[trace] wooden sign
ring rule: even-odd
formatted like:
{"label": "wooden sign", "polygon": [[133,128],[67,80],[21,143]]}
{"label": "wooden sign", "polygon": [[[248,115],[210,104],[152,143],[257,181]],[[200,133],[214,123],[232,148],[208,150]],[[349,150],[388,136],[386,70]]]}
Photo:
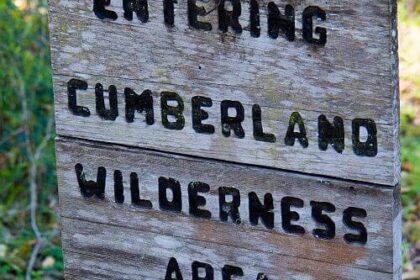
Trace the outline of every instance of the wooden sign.
{"label": "wooden sign", "polygon": [[57,130],[57,160],[63,243],[67,279],[74,279],[281,279],[400,279],[400,265],[399,140],[398,59],[397,54],[396,1],[241,0],[50,0],[50,30]]}
{"label": "wooden sign", "polygon": [[57,130],[60,135],[230,161],[396,186],[399,172],[397,67],[396,56],[395,1],[250,1],[178,1],[124,1],[112,0],[107,7],[104,0],[51,0],[51,36],[57,118]]}
{"label": "wooden sign", "polygon": [[[62,237],[68,278],[87,279],[94,275],[101,279],[181,279],[181,277],[166,277],[167,271],[179,273],[185,279],[231,279],[223,273],[233,273],[246,279],[398,279],[400,266],[398,246],[401,238],[398,189],[373,186],[245,166],[145,151],[139,153],[136,149],[79,141],[67,141],[59,140],[57,144],[57,160],[59,167],[59,186],[63,231]],[[199,270],[201,278],[192,276]]]}

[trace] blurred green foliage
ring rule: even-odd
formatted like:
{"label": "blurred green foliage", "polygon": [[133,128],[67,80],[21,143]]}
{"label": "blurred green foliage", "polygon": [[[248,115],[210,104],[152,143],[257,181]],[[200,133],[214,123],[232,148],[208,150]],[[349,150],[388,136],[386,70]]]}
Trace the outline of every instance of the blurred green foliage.
{"label": "blurred green foliage", "polygon": [[403,267],[405,272],[405,279],[420,279],[420,266],[419,262],[420,246],[420,53],[419,49],[420,45],[420,0],[401,0],[399,4],[399,38],[400,72],[401,122],[401,143],[402,179],[401,183],[402,197],[402,201],[404,209],[403,239]]}
{"label": "blurred green foliage", "polygon": [[[11,0],[2,0],[0,4],[0,279],[22,279],[35,241],[34,234],[30,226],[30,216],[29,207],[30,201],[29,184],[30,150],[34,150],[38,147],[45,136],[48,120],[52,117],[53,101],[47,27],[47,16],[42,11],[46,11],[46,1],[32,2],[30,7],[26,9],[18,9]],[[57,219],[55,207],[57,203],[53,137],[51,137],[42,155],[36,163],[37,167],[36,181],[38,186],[37,223],[48,241],[39,254],[32,277],[34,279],[61,271],[63,267],[57,223]],[[44,262],[52,265],[46,266],[41,263],[48,257],[49,262]],[[27,105],[28,114],[23,113],[25,104]]]}
{"label": "blurred green foliage", "polygon": [[[48,122],[52,117],[53,101],[47,27],[46,0],[29,1],[21,0],[19,9],[12,0],[0,0],[0,279],[24,279],[26,267],[36,240],[34,233],[30,225],[30,193],[29,189],[30,177],[29,169],[31,165],[29,151],[34,151],[44,139]],[[402,107],[401,111],[402,177],[402,199],[404,207],[404,269],[409,272],[414,270],[416,252],[420,251],[420,116],[420,53],[418,49],[420,45],[420,0],[400,0],[399,14],[400,20],[401,92]],[[57,222],[57,193],[55,173],[55,162],[52,136],[36,164],[37,168],[36,180],[38,188],[37,222],[47,242],[38,255],[31,275],[33,279],[62,279],[63,264]],[[24,114],[24,104],[27,104],[28,115]]]}

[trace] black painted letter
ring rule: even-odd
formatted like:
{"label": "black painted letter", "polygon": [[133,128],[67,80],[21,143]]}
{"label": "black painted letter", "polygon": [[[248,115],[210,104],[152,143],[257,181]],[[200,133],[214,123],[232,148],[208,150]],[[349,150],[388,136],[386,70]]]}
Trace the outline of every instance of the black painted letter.
{"label": "black painted letter", "polygon": [[222,269],[222,279],[225,280],[232,280],[232,276],[243,276],[244,274],[242,268],[234,266],[229,265],[225,265]]}
{"label": "black painted letter", "polygon": [[124,202],[125,199],[124,194],[123,179],[122,174],[120,170],[115,170],[114,173],[114,194],[115,202],[119,204],[125,203]]}
{"label": "black painted letter", "polygon": [[76,79],[72,79],[67,83],[68,101],[68,107],[71,112],[75,115],[79,116],[86,117],[90,116],[90,112],[88,108],[80,106],[77,105],[77,95],[76,91],[79,90],[87,90],[88,86],[87,82],[80,80]]}
{"label": "black painted letter", "polygon": [[[375,157],[377,154],[377,130],[376,125],[374,121],[369,119],[354,119],[352,123],[352,134],[353,150],[356,155],[362,156]],[[364,143],[360,141],[360,128],[363,127],[367,130],[367,139]]]}
{"label": "black painted letter", "polygon": [[273,143],[276,142],[276,136],[270,133],[265,133],[263,132],[262,121],[262,115],[260,106],[256,104],[254,104],[252,108],[253,129],[254,138],[258,141],[269,142]]}
{"label": "black painted letter", "polygon": [[[206,263],[198,262],[199,261],[194,261],[192,264],[192,280],[213,280],[214,278],[214,271],[212,266]],[[204,269],[205,273],[205,276],[201,277],[199,275],[199,269]]]}
{"label": "black painted letter", "polygon": [[171,27],[175,26],[174,25],[174,16],[175,18],[174,11],[174,3],[177,3],[177,0],[163,0],[163,4],[164,20],[165,24]]}
{"label": "black painted letter", "polygon": [[[161,115],[162,123],[164,127],[172,130],[182,130],[185,124],[185,119],[183,115],[184,104],[181,98],[177,93],[173,92],[161,92]],[[176,101],[178,105],[176,107],[168,105],[168,101]],[[169,122],[168,115],[174,116],[177,120],[174,122]]]}
{"label": "black painted letter", "polygon": [[212,30],[212,26],[211,23],[198,21],[198,16],[204,16],[206,15],[206,11],[204,7],[198,7],[196,4],[196,0],[188,0],[188,22],[190,27],[197,29],[208,31]]}
{"label": "black painted letter", "polygon": [[126,121],[130,123],[134,121],[134,115],[135,111],[141,113],[145,111],[146,122],[149,126],[154,124],[154,115],[153,104],[152,91],[148,90],[143,91],[141,95],[136,94],[133,90],[129,88],[125,88],[124,92],[125,98]]}
{"label": "black painted letter", "polygon": [[132,205],[138,207],[148,209],[152,209],[152,204],[149,200],[145,200],[140,198],[139,181],[137,173],[131,173],[130,176],[130,183],[131,199]]}
{"label": "black painted letter", "polygon": [[367,231],[363,223],[354,221],[353,222],[352,217],[362,218],[366,218],[367,214],[365,210],[360,208],[350,207],[346,209],[345,209],[343,213],[343,220],[344,224],[350,228],[359,232],[359,234],[352,234],[348,233],[344,235],[344,238],[346,242],[351,243],[358,243],[365,244],[367,241]]}
{"label": "black painted letter", "polygon": [[114,121],[117,118],[118,114],[118,107],[117,90],[115,86],[113,85],[109,86],[108,90],[109,92],[109,99],[110,109],[106,109],[105,107],[104,96],[104,92],[102,84],[98,83],[95,87],[96,109],[97,113],[102,119],[106,120],[110,120]]}
{"label": "black painted letter", "polygon": [[252,37],[256,38],[260,37],[261,26],[260,25],[260,20],[259,5],[257,0],[251,0],[250,3],[250,32]]}
{"label": "black painted letter", "polygon": [[133,18],[133,12],[136,12],[136,14],[138,18],[142,23],[146,23],[147,22],[149,18],[148,5],[147,0],[123,0],[124,17],[131,22]]}
{"label": "black painted letter", "polygon": [[302,208],[304,204],[303,200],[293,197],[284,197],[281,201],[281,206],[282,226],[283,228],[286,232],[296,234],[302,235],[306,232],[305,231],[303,227],[298,225],[292,224],[291,221],[298,221],[300,217],[298,213],[290,210],[291,206]]}
{"label": "black painted letter", "polygon": [[[237,224],[241,224],[240,212],[239,214],[240,198],[240,193],[238,189],[231,187],[219,187],[219,213],[221,221],[227,221],[229,216],[230,216],[233,222]],[[232,197],[232,201],[227,203],[226,198],[227,194],[228,195]]]}
{"label": "black painted letter", "polygon": [[75,165],[76,176],[79,186],[81,193],[84,197],[89,198],[95,196],[100,199],[104,199],[105,197],[106,170],[104,167],[99,167],[97,173],[97,182],[91,180],[87,181],[85,178],[85,174],[83,170],[83,165],[79,163]]}
{"label": "black painted letter", "polygon": [[96,16],[100,19],[105,19],[107,18],[112,20],[116,20],[118,17],[116,13],[114,11],[106,10],[105,7],[110,5],[111,0],[93,0],[93,10]]}
{"label": "black painted letter", "polygon": [[201,109],[201,107],[211,107],[212,105],[212,101],[210,98],[198,96],[194,96],[192,99],[192,117],[193,129],[198,133],[213,134],[215,130],[214,126],[212,125],[206,124],[202,124],[202,120],[206,120],[209,116],[207,112]]}
{"label": "black painted letter", "polygon": [[206,201],[205,197],[197,194],[200,193],[198,192],[205,193],[209,192],[210,188],[208,184],[201,182],[191,182],[188,187],[189,207],[189,211],[191,215],[208,219],[212,218],[211,217],[211,212],[207,210],[198,208],[201,206],[205,206],[206,202]]}
{"label": "black painted letter", "polygon": [[[225,100],[221,102],[221,116],[222,128],[222,132],[225,137],[229,137],[231,133],[231,129],[233,129],[235,133],[238,138],[245,138],[245,133],[242,127],[241,123],[244,119],[244,109],[241,103],[236,101]],[[229,117],[229,108],[234,108],[236,111],[236,117]]]}
{"label": "black painted letter", "polygon": [[294,8],[290,5],[286,5],[285,11],[285,15],[281,14],[277,6],[274,2],[270,2],[267,7],[268,9],[268,34],[271,38],[275,39],[278,37],[280,28],[284,32],[288,41],[294,41],[295,37],[295,13]]}
{"label": "black painted letter", "polygon": [[167,268],[165,278],[165,280],[183,280],[183,279],[178,263],[176,259],[172,257],[173,258],[170,258]]}
{"label": "black painted letter", "polygon": [[[182,200],[180,183],[179,182],[172,178],[168,178],[160,177],[158,181],[159,181],[159,204],[161,209],[164,210],[176,212],[181,212],[182,208]],[[167,195],[167,190],[170,189],[172,193],[172,201],[169,201]]]}
{"label": "black painted letter", "polygon": [[[218,7],[218,14],[219,28],[222,32],[226,32],[228,31],[228,27],[231,26],[233,30],[237,33],[241,33],[242,32],[242,28],[239,22],[239,17],[241,14],[241,4],[240,0],[220,0]],[[232,6],[232,10],[230,11],[226,10],[225,6],[226,2],[230,2]]]}
{"label": "black painted letter", "polygon": [[320,115],[318,119],[318,138],[319,142],[318,143],[320,150],[324,151],[328,149],[328,144],[332,144],[334,150],[338,152],[338,153],[342,153],[344,149],[344,126],[342,118],[338,117],[335,117],[332,125],[324,115]]}
{"label": "black painted letter", "polygon": [[313,219],[319,224],[322,224],[326,229],[321,229],[317,228],[313,230],[313,234],[315,238],[322,239],[333,239],[335,236],[335,224],[332,219],[328,216],[322,213],[324,211],[332,214],[335,210],[335,206],[333,204],[326,202],[321,202],[311,201],[310,204],[312,206],[312,210],[311,214]]}
{"label": "black painted letter", "polygon": [[256,193],[252,192],[248,194],[249,200],[249,218],[252,225],[258,225],[259,218],[261,217],[263,223],[266,228],[271,229],[274,227],[273,197],[270,193],[266,193],[264,197],[264,204],[261,203]]}
{"label": "black painted letter", "polygon": [[256,280],[269,280],[267,276],[263,273],[258,273],[257,278],[256,276]]}
{"label": "black painted letter", "polygon": [[[293,112],[290,118],[289,123],[288,129],[284,140],[286,145],[291,146],[293,146],[295,142],[296,137],[304,149],[308,147],[308,139],[307,139],[305,126],[303,120],[301,116],[298,112]],[[298,124],[299,130],[299,132],[295,132],[295,125]]]}
{"label": "black painted letter", "polygon": [[[318,20],[326,21],[326,15],[325,11],[320,8],[316,6],[309,6],[303,11],[302,18],[302,25],[303,39],[310,43],[319,45],[324,46],[327,40],[327,32],[325,28],[317,27],[313,31],[313,17],[317,17]],[[313,33],[318,34],[320,39],[313,38]]]}

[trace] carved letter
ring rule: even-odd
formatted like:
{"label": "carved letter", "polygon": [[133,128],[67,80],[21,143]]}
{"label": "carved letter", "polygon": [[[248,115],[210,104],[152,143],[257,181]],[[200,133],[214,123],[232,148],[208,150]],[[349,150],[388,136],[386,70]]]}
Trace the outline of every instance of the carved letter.
{"label": "carved letter", "polygon": [[263,273],[259,273],[256,278],[256,280],[269,280],[267,276]]}
{"label": "carved letter", "polygon": [[141,95],[136,94],[133,90],[129,88],[125,88],[124,92],[125,94],[125,99],[126,107],[125,105],[126,115],[126,121],[130,123],[134,121],[134,114],[137,110],[140,114],[145,110],[146,124],[150,125],[154,124],[154,117],[153,104],[152,91],[148,90],[143,91]]}
{"label": "carved letter", "polygon": [[[245,138],[245,133],[240,123],[244,120],[244,109],[241,103],[236,101],[225,100],[221,102],[221,114],[222,128],[222,132],[225,137],[229,137],[231,133],[231,129],[233,129],[235,133],[238,138]],[[234,108],[236,111],[236,117],[229,117],[228,112],[229,108]]]}
{"label": "carved letter", "polygon": [[254,138],[258,141],[270,142],[272,143],[276,142],[276,138],[274,134],[268,133],[264,133],[263,131],[262,122],[261,109],[259,105],[255,104],[252,109],[253,126]]}
{"label": "carved letter", "polygon": [[243,272],[242,268],[234,266],[229,265],[225,265],[222,269],[222,279],[225,280],[232,280],[232,276],[243,276],[244,273]]}
{"label": "carved letter", "polygon": [[88,108],[80,106],[77,105],[77,97],[76,90],[87,90],[88,86],[87,82],[80,80],[76,79],[72,79],[67,83],[68,99],[68,107],[71,112],[75,115],[79,116],[86,117],[90,116],[90,112]]}
{"label": "carved letter", "polygon": [[[159,180],[159,204],[161,209],[164,210],[176,212],[181,212],[182,208],[182,199],[180,183],[174,179],[172,178],[168,178],[160,177]],[[170,189],[172,193],[172,201],[169,201],[167,195],[167,190]]]}
{"label": "carved letter", "polygon": [[261,32],[260,22],[259,5],[257,0],[251,0],[250,3],[250,30],[251,36],[256,38],[260,37],[260,30]]}
{"label": "carved letter", "polygon": [[192,115],[193,129],[198,133],[214,134],[215,129],[213,125],[206,124],[202,124],[202,120],[206,120],[209,116],[207,112],[201,109],[201,107],[211,107],[212,105],[212,101],[210,98],[198,96],[194,96],[192,99]]}
{"label": "carved letter", "polygon": [[177,0],[163,0],[163,1],[164,21],[167,26],[173,27],[174,25],[174,16],[175,18],[174,11],[174,3],[177,3]]}
{"label": "carved letter", "polygon": [[85,175],[83,169],[83,165],[79,163],[75,165],[76,176],[79,186],[81,193],[84,197],[89,198],[95,195],[98,199],[105,199],[105,191],[106,173],[106,169],[103,167],[99,167],[97,173],[97,182],[91,180],[86,182]]}
{"label": "carved letter", "polygon": [[311,213],[312,217],[316,222],[325,226],[325,229],[321,229],[317,228],[313,230],[313,234],[316,238],[323,239],[333,239],[335,236],[335,225],[332,219],[328,216],[321,213],[324,211],[332,214],[335,210],[335,206],[333,204],[326,202],[321,202],[311,201],[310,204],[312,207],[312,211]]}
{"label": "carved letter", "polygon": [[[214,278],[214,271],[212,266],[206,263],[198,262],[199,261],[194,261],[192,264],[192,280],[213,280]],[[204,277],[200,277],[199,274],[199,270],[200,268],[204,269],[205,273],[205,275]]]}
{"label": "carved letter", "polygon": [[[376,125],[374,121],[369,119],[354,119],[352,123],[352,132],[353,150],[356,155],[362,156],[375,157],[377,154],[377,132]],[[360,142],[360,128],[364,126],[368,133],[366,142]]]}
{"label": "carved letter", "polygon": [[120,170],[115,170],[114,173],[114,194],[115,202],[119,204],[125,203],[124,202],[125,199],[124,194],[123,179],[122,174]]}
{"label": "carved letter", "polygon": [[136,14],[138,18],[142,23],[146,23],[147,22],[149,18],[148,5],[147,0],[123,0],[124,17],[131,22],[133,18],[133,12],[136,12]]}
{"label": "carved letter", "polygon": [[298,213],[290,210],[291,206],[302,208],[304,204],[303,200],[299,199],[300,198],[289,197],[285,197],[281,200],[281,204],[282,226],[285,231],[289,233],[293,233],[295,234],[302,235],[306,232],[302,226],[291,224],[291,221],[298,221],[300,217]]}
{"label": "carved letter", "polygon": [[[326,15],[325,11],[320,8],[316,6],[310,6],[304,9],[302,16],[302,25],[303,39],[308,42],[313,44],[317,44],[323,46],[326,44],[327,38],[327,32],[325,28],[317,27],[313,31],[313,17],[317,17],[318,20],[326,21]],[[315,34],[319,34],[319,39],[316,39],[312,36],[315,30]]]}
{"label": "carved letter", "polygon": [[[240,195],[239,191],[235,188],[231,187],[220,187],[219,190],[219,203],[220,219],[223,221],[227,221],[229,216],[230,216],[234,223],[239,224],[241,223],[240,212],[239,214],[240,199]],[[227,203],[226,198],[227,194],[228,195],[232,196],[232,201]]]}
{"label": "carved letter", "polygon": [[351,229],[356,230],[360,233],[358,235],[349,233],[344,235],[344,238],[346,242],[351,243],[358,243],[365,244],[367,241],[367,231],[363,223],[354,221],[353,222],[352,217],[365,218],[367,217],[367,214],[365,210],[360,208],[350,207],[343,212],[343,223]]}
{"label": "carved letter", "polygon": [[336,116],[333,121],[333,126],[324,115],[320,115],[318,119],[318,135],[319,143],[318,143],[320,150],[326,151],[328,147],[328,144],[332,144],[333,147],[337,152],[342,153],[344,149],[344,126],[342,118]]}
{"label": "carved letter", "polygon": [[204,7],[198,7],[196,4],[196,0],[188,0],[188,22],[191,27],[197,29],[208,31],[212,30],[212,26],[211,23],[198,21],[198,16],[204,16],[206,15],[206,11]]}
{"label": "carved letter", "polygon": [[[290,118],[289,123],[288,129],[284,140],[286,145],[291,146],[293,146],[295,142],[296,137],[302,146],[302,147],[307,148],[308,146],[308,140],[306,136],[306,131],[304,123],[302,118],[298,112],[293,112]],[[299,127],[299,132],[294,132],[295,126],[297,123]]]}
{"label": "carved letter", "polygon": [[109,87],[109,97],[110,109],[106,109],[105,107],[104,96],[103,92],[104,92],[102,84],[98,83],[95,87],[96,107],[97,114],[103,119],[106,120],[110,120],[114,121],[117,118],[118,114],[118,105],[117,92],[116,87],[112,85],[110,86]]}
{"label": "carved letter", "polygon": [[248,194],[249,200],[249,215],[250,221],[252,225],[258,225],[259,218],[261,217],[263,223],[266,228],[271,229],[274,227],[273,198],[270,193],[266,193],[264,197],[264,206],[260,201],[256,193],[252,192]]}
{"label": "carved letter", "polygon": [[[222,32],[226,32],[228,31],[228,27],[231,26],[233,30],[237,33],[241,33],[242,32],[242,28],[239,22],[239,17],[241,14],[241,4],[240,0],[224,0],[220,0],[218,7],[218,14],[219,28]],[[232,11],[228,11],[225,9],[225,5],[227,1],[231,3],[232,7]]]}
{"label": "carved letter", "polygon": [[282,15],[274,2],[270,2],[268,5],[268,34],[271,38],[275,39],[278,37],[280,28],[285,34],[288,41],[294,41],[295,37],[295,15],[294,8],[290,5],[286,5],[285,11],[285,15]]}
{"label": "carved letter", "polygon": [[205,193],[209,192],[210,188],[208,184],[201,182],[191,182],[188,187],[189,207],[189,212],[194,216],[209,219],[211,218],[211,212],[207,210],[198,208],[201,206],[205,206],[206,202],[206,200],[204,196],[198,195],[198,192]]}
{"label": "carved letter", "polygon": [[107,18],[112,20],[116,20],[118,17],[116,13],[114,11],[106,10],[105,7],[110,5],[111,0],[93,0],[93,10],[96,16],[100,19],[105,19]]}
{"label": "carved letter", "polygon": [[152,204],[149,200],[145,200],[140,198],[139,181],[137,173],[131,173],[130,176],[130,183],[131,199],[132,205],[136,206],[137,207],[148,209],[152,209]]}
{"label": "carved letter", "polygon": [[[162,123],[164,127],[172,130],[182,130],[185,124],[185,119],[183,115],[184,104],[181,98],[177,93],[173,92],[161,92],[161,115]],[[175,101],[179,104],[176,107],[168,105],[168,101]],[[169,122],[168,115],[172,115],[176,118],[176,122]]]}
{"label": "carved letter", "polygon": [[183,280],[183,279],[178,263],[176,259],[172,257],[169,262],[167,268],[165,278],[165,280]]}

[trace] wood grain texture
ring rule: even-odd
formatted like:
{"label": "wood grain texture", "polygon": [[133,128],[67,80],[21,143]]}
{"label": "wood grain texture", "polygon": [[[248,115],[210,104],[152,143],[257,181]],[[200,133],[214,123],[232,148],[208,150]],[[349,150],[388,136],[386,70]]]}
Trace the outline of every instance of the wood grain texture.
{"label": "wood grain texture", "polygon": [[[170,257],[176,257],[186,275],[184,279],[190,277],[190,265],[193,260],[208,262],[215,268],[215,279],[221,279],[220,267],[226,264],[240,265],[246,274],[244,279],[255,279],[258,272],[264,272],[270,275],[269,279],[397,279],[400,271],[400,210],[398,189],[387,188],[301,175],[270,169],[252,167],[161,153],[119,146],[80,141],[58,139],[57,147],[58,181],[62,222],[62,232],[66,271],[71,279],[81,279],[85,275],[92,279],[116,278],[121,279],[163,279],[164,269]],[[261,200],[266,192],[273,195],[275,222],[274,227],[271,231],[261,224],[254,226],[249,223],[248,192],[255,192]],[[336,212],[328,214],[336,225],[336,237],[331,240],[319,240],[312,235],[312,229],[320,227],[311,216],[310,201],[329,202],[335,204]],[[221,222],[218,216],[218,190],[220,186],[236,187],[241,193],[240,214],[243,222],[238,225],[231,222]],[[173,213],[160,210],[158,203],[158,180],[161,176],[174,178],[180,182],[182,193],[182,213]],[[343,224],[342,212],[348,207],[358,207],[366,210],[368,218],[360,219],[366,226],[369,241],[363,245],[351,244],[344,241],[343,234],[353,232]],[[82,163],[88,180],[96,180],[97,167],[102,166],[107,169],[105,200],[83,198],[78,185],[75,170],[76,163]],[[293,208],[301,217],[296,223],[303,226],[307,232],[302,236],[286,233],[281,225],[280,200],[287,195],[304,200],[304,208]],[[210,185],[210,192],[203,194],[208,202],[205,207],[213,214],[210,220],[195,217],[189,214],[187,185],[192,181],[202,181]],[[153,209],[147,210],[132,206],[130,198],[129,175],[132,171],[139,175],[141,197],[153,202]],[[126,203],[120,204],[114,203],[114,187],[113,174],[115,170],[122,170]]]}
{"label": "wood grain texture", "polygon": [[[191,275],[191,262],[196,261],[204,262],[212,265],[214,269],[214,279],[222,279],[222,267],[226,264],[238,266],[243,269],[244,276],[236,279],[257,279],[257,275],[262,272],[270,279],[276,280],[285,279],[326,279],[330,280],[343,279],[373,279],[377,280],[398,279],[391,274],[375,271],[362,270],[303,259],[299,259],[262,252],[256,252],[241,248],[168,236],[157,235],[153,233],[106,225],[92,223],[64,218],[64,224],[63,243],[69,254],[66,262],[69,273],[93,279],[164,279],[167,263],[171,257],[176,258],[185,279],[189,279]],[[129,246],[123,246],[128,241],[130,242]]]}
{"label": "wood grain texture", "polygon": [[[50,0],[50,22],[52,59],[56,100],[57,133],[61,135],[147,148],[163,151],[303,172],[394,186],[399,182],[398,108],[398,71],[395,17],[396,1],[308,1],[276,1],[282,12],[287,2],[296,9],[296,41],[289,42],[281,36],[275,40],[267,36],[267,1],[259,1],[262,33],[259,38],[252,38],[246,29],[239,35],[217,32],[217,12],[211,13],[203,19],[212,23],[214,29],[210,32],[196,31],[187,26],[187,0],[177,1],[175,13],[175,28],[164,26],[162,2],[149,0],[150,22],[143,24],[136,19],[130,22],[124,19],[121,0],[112,0],[108,9],[116,11],[119,17],[116,21],[99,20],[92,11],[92,0]],[[130,87],[140,93],[145,89],[152,89],[155,99],[155,125],[147,126],[139,114],[131,125],[124,120],[124,87]],[[356,118],[371,118],[377,123],[378,137],[378,153],[376,157],[359,157],[352,152],[351,121]],[[181,132],[164,129],[160,121],[159,93],[167,90],[176,91],[185,101],[186,126]],[[326,10],[327,20],[316,24],[327,28],[328,36],[326,47],[316,47],[304,42],[301,35],[301,20],[303,8],[315,4]],[[318,148],[317,117],[324,113],[331,122],[335,115],[343,118],[345,126],[345,151],[340,155],[330,147],[326,152]],[[226,138],[221,134],[219,109],[221,100],[238,100],[245,106],[245,139]],[[101,120],[96,113],[93,89],[96,83],[102,83],[106,88],[111,84],[117,86],[120,111],[120,115],[115,122]],[[191,126],[191,97],[197,95],[213,98],[213,107],[208,109],[210,116],[206,123],[215,125],[216,133],[210,136],[195,133]],[[298,144],[292,147],[286,146],[283,140],[290,114],[296,111],[302,114],[308,131],[309,147],[305,149]],[[92,114],[89,118],[75,116],[68,110],[66,83],[72,78],[81,78],[89,83],[88,91],[79,93],[79,104],[89,108]],[[277,135],[277,143],[264,143],[253,140],[251,109],[254,103],[262,107],[264,129]],[[249,17],[248,2],[242,1],[241,25],[247,27]],[[215,3],[202,4],[208,11]]]}

